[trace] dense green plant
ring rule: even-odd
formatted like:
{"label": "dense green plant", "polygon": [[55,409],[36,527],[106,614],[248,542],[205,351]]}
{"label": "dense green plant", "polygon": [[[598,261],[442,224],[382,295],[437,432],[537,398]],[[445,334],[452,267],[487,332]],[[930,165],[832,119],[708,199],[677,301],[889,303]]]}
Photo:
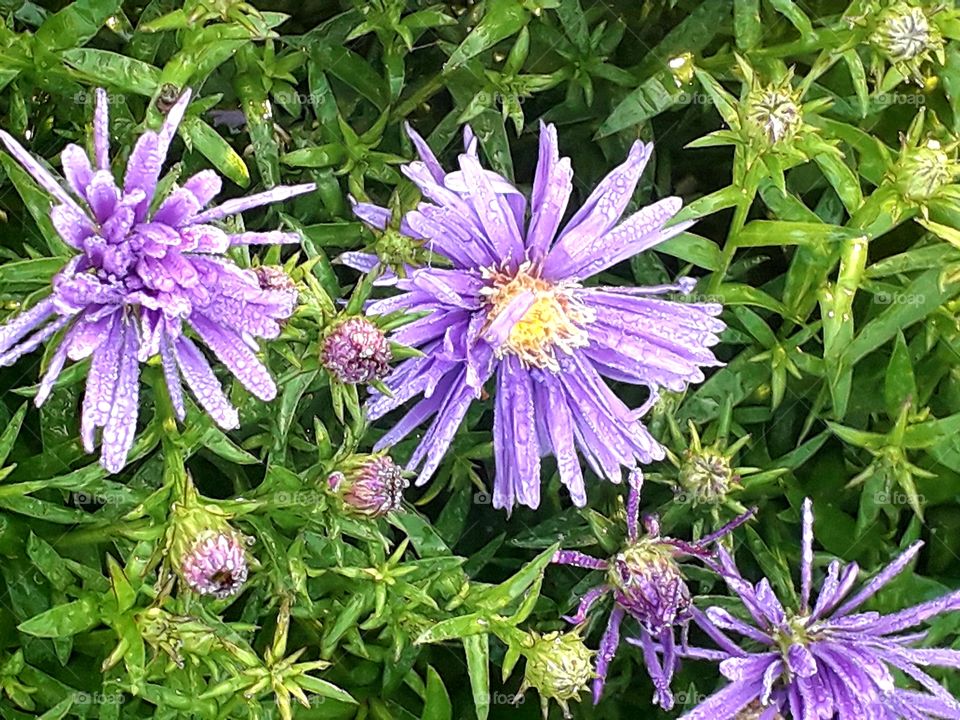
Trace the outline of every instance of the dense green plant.
{"label": "dense green plant", "polygon": [[[724,304],[723,366],[685,394],[664,393],[646,420],[670,456],[647,470],[643,510],[659,512],[665,535],[698,538],[752,506],[757,518],[736,533],[740,562],[769,576],[782,598],[794,595],[789,569],[798,566],[797,524],[804,496],[817,503],[817,541],[828,552],[874,570],[916,538],[928,541],[916,567],[873,600],[872,609],[892,610],[940,595],[960,579],[960,160],[960,12],[935,0],[608,0],[501,0],[433,5],[413,0],[275,2],[263,7],[231,0],[80,0],[70,3],[0,2],[0,125],[52,166],[66,142],[87,143],[96,87],[111,95],[113,152],[125,157],[144,128],[156,128],[185,88],[194,90],[166,183],[212,166],[231,182],[223,194],[315,181],[315,192],[248,216],[251,227],[301,232],[302,245],[230,250],[241,267],[283,265],[299,289],[299,308],[262,355],[280,386],[277,400],[265,404],[233,382],[229,395],[240,411],[240,429],[226,433],[193,406],[178,427],[156,362],[144,369],[139,432],[126,470],[110,476],[79,445],[79,406],[88,360],[68,366],[42,410],[27,405],[51,353],[35,352],[0,373],[0,714],[5,718],[405,718],[536,717],[541,709],[530,686],[584,718],[659,717],[637,648],[622,646],[600,705],[578,704],[542,668],[543,638],[568,629],[562,618],[597,579],[549,563],[558,546],[606,557],[619,551],[623,533],[623,489],[593,480],[588,508],[572,508],[552,464],[545,464],[541,508],[506,515],[490,507],[491,407],[475,405],[431,484],[407,490],[404,509],[374,520],[347,508],[327,481],[332,473],[355,470],[390,423],[363,419],[364,388],[333,379],[321,363],[325,338],[383,288],[335,262],[343,251],[366,249],[394,268],[426,260],[425,250],[399,233],[400,218],[420,197],[398,168],[414,154],[402,125],[413,124],[441,157],[455,156],[464,123],[474,128],[486,165],[530,188],[540,120],[557,125],[561,150],[577,169],[574,196],[581,201],[638,137],[655,143],[655,155],[633,204],[681,194],[693,229],[606,273],[609,284],[654,285],[683,274],[700,278],[693,298]],[[50,223],[48,196],[4,153],[0,209],[0,300],[9,314],[43,295],[70,252]],[[198,597],[176,582],[177,563],[198,532],[226,528],[246,545],[252,572],[241,594],[221,600]],[[694,705],[718,686],[711,667],[686,662],[674,684],[680,707]],[[392,207],[393,223],[381,233],[367,229],[352,215],[349,197]],[[713,574],[690,567],[691,586],[702,595],[721,591]],[[949,614],[933,623],[932,639],[948,645],[960,622]],[[927,30],[904,37],[902,19],[920,14]],[[593,617],[581,635],[594,648],[603,623]],[[375,321],[388,331],[410,319],[388,315]],[[400,463],[416,444],[410,439],[390,451]],[[641,392],[623,387],[624,401],[639,406]],[[947,688],[960,694],[956,675],[941,674]],[[416,352],[394,345],[395,361]]]}

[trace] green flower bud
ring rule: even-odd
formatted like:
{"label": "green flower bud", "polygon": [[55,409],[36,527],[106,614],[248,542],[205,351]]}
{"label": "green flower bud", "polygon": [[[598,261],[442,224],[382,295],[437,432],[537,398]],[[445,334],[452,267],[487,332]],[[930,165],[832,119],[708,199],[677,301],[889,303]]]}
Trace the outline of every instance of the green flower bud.
{"label": "green flower bud", "polygon": [[748,94],[745,102],[746,106],[745,114],[748,131],[762,138],[772,146],[793,138],[803,124],[799,98],[787,81],[778,85],[754,88]]}
{"label": "green flower bud", "polygon": [[902,196],[910,202],[923,202],[929,199],[952,180],[957,171],[957,165],[944,150],[938,141],[931,139],[918,147],[905,149],[896,169],[896,182]]}
{"label": "green flower bud", "polygon": [[520,689],[521,694],[528,688],[535,688],[540,696],[544,719],[548,716],[549,700],[556,700],[562,709],[565,718],[571,718],[568,701],[579,701],[581,692],[587,689],[587,685],[596,675],[593,662],[594,652],[585,645],[577,630],[565,633],[554,632],[543,635],[535,632],[530,633],[531,645],[523,650],[526,661],[524,681]]}
{"label": "green flower bud", "polygon": [[879,16],[877,25],[870,38],[870,42],[894,63],[903,63],[913,61],[928,52],[938,54],[943,50],[943,40],[937,28],[931,24],[922,8],[899,4],[885,9]]}
{"label": "green flower bud", "polygon": [[678,481],[680,494],[686,496],[693,504],[714,504],[722,501],[739,479],[733,471],[729,458],[713,448],[704,448],[699,450],[693,449],[686,451],[680,468]]}

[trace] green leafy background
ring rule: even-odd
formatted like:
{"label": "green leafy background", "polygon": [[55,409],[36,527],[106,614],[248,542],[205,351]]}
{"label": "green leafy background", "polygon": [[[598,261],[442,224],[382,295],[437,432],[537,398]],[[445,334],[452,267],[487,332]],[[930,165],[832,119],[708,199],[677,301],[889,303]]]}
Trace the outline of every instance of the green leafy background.
{"label": "green leafy background", "polygon": [[[534,690],[513,706],[521,672],[503,678],[507,636],[560,629],[581,593],[600,579],[548,563],[557,544],[603,556],[615,553],[623,539],[622,489],[593,480],[588,509],[574,509],[548,463],[542,507],[505,516],[489,504],[492,459],[490,403],[475,405],[431,485],[409,491],[406,510],[376,524],[346,517],[323,489],[322,479],[345,455],[368,448],[388,424],[366,427],[357,407],[364,394],[331,384],[318,362],[318,345],[340,298],[364,299],[371,286],[332,261],[344,250],[365,248],[395,258],[398,239],[366,231],[349,212],[348,195],[406,210],[418,197],[397,166],[413,157],[402,125],[412,123],[446,162],[455,161],[463,123],[472,125],[487,164],[529,190],[541,121],[557,124],[561,148],[576,168],[574,207],[639,137],[657,146],[631,208],[672,193],[685,198],[684,217],[701,219],[690,231],[608,272],[603,281],[647,286],[684,273],[700,278],[695,297],[724,303],[723,367],[683,395],[667,394],[647,420],[678,461],[649,467],[643,509],[662,512],[665,533],[690,539],[754,505],[759,517],[736,535],[737,555],[750,573],[765,573],[790,598],[790,568],[797,567],[799,503],[814,498],[821,560],[838,555],[872,571],[918,537],[928,542],[917,564],[872,603],[884,611],[934,597],[960,582],[960,331],[960,196],[955,149],[960,132],[960,16],[948,3],[914,2],[930,14],[943,43],[912,63],[893,63],[872,36],[870,23],[889,2],[795,0],[501,0],[435,5],[405,0],[276,2],[79,0],[69,5],[1,0],[0,124],[51,164],[67,141],[87,142],[95,86],[111,94],[113,151],[125,157],[141,129],[159,125],[166,102],[188,86],[195,94],[174,147],[176,176],[213,166],[228,179],[227,195],[306,180],[318,183],[317,192],[247,218],[251,228],[288,226],[304,233],[300,250],[236,251],[240,265],[284,262],[299,284],[304,305],[264,355],[280,384],[280,397],[268,406],[233,386],[243,428],[226,436],[195,409],[179,431],[170,423],[154,367],[145,368],[140,430],[130,466],[110,477],[78,445],[78,408],[86,364],[70,366],[42,411],[28,404],[45,359],[40,351],[0,372],[0,716],[7,718],[210,718],[535,718],[541,711]],[[245,591],[233,600],[209,602],[164,588],[161,549],[187,470],[207,501],[253,540],[257,566]],[[9,314],[43,294],[69,250],[51,229],[48,198],[3,154],[0,199],[0,302]],[[659,717],[637,648],[624,644],[613,666],[603,703],[572,706],[581,718]],[[692,503],[676,497],[679,469],[695,440],[728,455],[743,478],[722,504]],[[755,119],[762,90],[779,87],[795,97],[800,115],[788,138],[771,142]],[[715,669],[688,662],[676,682],[680,706],[691,705],[719,685]],[[951,644],[960,619],[945,616],[934,623],[931,640]],[[689,568],[691,586],[704,596],[722,590],[705,571]],[[606,619],[596,611],[584,636],[594,648]],[[624,401],[638,406],[643,393],[620,386]],[[412,451],[409,441],[393,450],[399,461]]]}

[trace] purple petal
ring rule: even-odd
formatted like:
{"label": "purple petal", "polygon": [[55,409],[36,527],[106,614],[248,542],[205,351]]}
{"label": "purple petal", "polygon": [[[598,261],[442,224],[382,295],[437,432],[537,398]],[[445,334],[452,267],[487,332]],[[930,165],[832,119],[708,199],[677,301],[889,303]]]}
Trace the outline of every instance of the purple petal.
{"label": "purple petal", "polygon": [[27,334],[51,317],[56,312],[53,298],[47,297],[31,308],[18,314],[11,320],[0,327],[0,353],[5,352]]}
{"label": "purple petal", "polygon": [[11,156],[15,158],[43,189],[55,198],[59,203],[74,207],[77,212],[82,214],[83,210],[70,195],[58,182],[50,172],[45,168],[7,132],[0,130],[0,139],[6,147]]}
{"label": "purple petal", "polygon": [[358,201],[351,195],[349,199],[354,214],[367,225],[381,231],[386,229],[391,219],[391,211],[373,204]]}
{"label": "purple petal", "polygon": [[193,314],[188,320],[203,341],[253,395],[265,401],[273,400],[276,396],[277,388],[266,367],[259,361],[251,348],[236,334],[200,315]]}
{"label": "purple petal", "polygon": [[118,375],[112,404],[102,434],[102,447],[101,464],[109,473],[116,473],[123,469],[135,438],[139,398],[139,372],[137,331],[135,325],[129,321],[123,323],[123,343],[119,363]]}
{"label": "purple petal", "polygon": [[185,380],[199,403],[221,428],[233,429],[239,426],[239,419],[237,411],[224,394],[218,380],[207,362],[194,343],[182,335],[175,341],[173,349],[180,369]]}
{"label": "purple petal", "polygon": [[109,170],[109,103],[108,96],[105,90],[98,87],[95,92],[95,106],[93,126],[94,155],[97,168],[103,170]]}
{"label": "purple petal", "polygon": [[0,355],[0,366],[8,366],[12,364],[21,357],[35,350],[48,339],[61,329],[67,325],[72,319],[68,316],[63,316],[57,318],[50,323],[36,331],[29,337],[14,347],[1,354]]}
{"label": "purple petal", "polygon": [[678,212],[682,204],[681,198],[670,197],[641,209],[615,228],[602,234],[582,237],[578,235],[575,243],[568,242],[569,235],[558,241],[548,255],[544,264],[544,276],[550,279],[580,279],[589,277],[685,231],[693,223],[680,223],[665,229],[665,223]]}
{"label": "purple petal", "polygon": [[166,384],[171,402],[177,418],[182,421],[186,418],[185,406],[180,374],[175,356],[166,334],[162,333],[160,339],[160,356]]}
{"label": "purple petal", "polygon": [[266,232],[246,232],[229,236],[229,241],[232,246],[243,245],[268,244],[299,244],[301,241],[300,233],[294,232],[268,231]]}
{"label": "purple petal", "polygon": [[806,498],[803,503],[802,516],[801,572],[801,605],[803,611],[808,611],[811,594],[813,567],[813,561],[814,519],[811,498]]}
{"label": "purple petal", "polygon": [[539,261],[546,255],[554,239],[567,206],[572,189],[573,173],[569,158],[560,158],[555,125],[544,125],[541,121],[539,156],[533,186],[531,205],[532,212],[526,239],[526,246],[530,260]]}
{"label": "purple petal", "polygon": [[93,353],[91,364],[88,373],[81,415],[81,436],[85,450],[91,454],[95,447],[95,430],[107,423],[114,398],[115,391],[119,379],[123,338],[122,310],[110,314],[109,328],[106,334],[106,338]]}
{"label": "purple petal", "polygon": [[223,218],[265,205],[283,201],[295,196],[314,191],[316,187],[315,182],[291,186],[279,186],[257,194],[229,200],[194,217],[194,223],[205,223]]}
{"label": "purple petal", "polygon": [[222,185],[222,181],[219,175],[214,171],[209,169],[200,171],[193,175],[183,184],[183,188],[192,193],[196,198],[201,207],[205,206],[221,191]]}
{"label": "purple petal", "polygon": [[61,162],[65,179],[78,197],[84,198],[86,194],[86,188],[93,176],[93,171],[87,154],[81,147],[75,144],[68,144],[61,153]]}
{"label": "purple petal", "polygon": [[620,635],[620,629],[625,613],[622,607],[615,605],[611,613],[607,626],[601,639],[596,662],[596,677],[592,685],[592,695],[594,704],[598,703],[602,696],[610,663],[614,658],[619,647]]}
{"label": "purple petal", "polygon": [[832,618],[839,618],[853,611],[901,573],[919,552],[923,545],[923,541],[917,541],[880,572],[856,594],[845,602],[832,614]]}

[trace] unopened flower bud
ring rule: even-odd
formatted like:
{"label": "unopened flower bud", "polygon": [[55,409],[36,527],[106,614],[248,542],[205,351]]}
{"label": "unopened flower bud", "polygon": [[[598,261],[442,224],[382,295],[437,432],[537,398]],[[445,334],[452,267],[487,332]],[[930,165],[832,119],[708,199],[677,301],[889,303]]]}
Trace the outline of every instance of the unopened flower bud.
{"label": "unopened flower bud", "polygon": [[938,30],[932,26],[922,8],[899,4],[888,8],[880,14],[876,28],[869,41],[894,63],[912,61],[928,51],[936,53],[942,49],[943,41]]}
{"label": "unopened flower bud", "polygon": [[798,99],[787,82],[782,85],[756,88],[749,93],[746,99],[746,120],[751,129],[765,139],[769,144],[774,145],[792,138],[802,125],[802,116]]}
{"label": "unopened flower bud", "polygon": [[296,285],[290,277],[281,267],[272,265],[254,267],[254,272],[256,275],[261,289],[270,290],[291,290],[295,289]]}
{"label": "unopened flower bud", "polygon": [[691,605],[691,596],[681,569],[673,556],[675,551],[670,545],[655,538],[643,538],[612,558],[608,572],[608,581],[613,588],[616,601],[654,635],[685,617]]}
{"label": "unopened flower bud", "polygon": [[729,458],[713,449],[704,448],[698,452],[693,449],[687,452],[681,465],[678,480],[681,493],[686,496],[695,504],[712,504],[722,501],[736,482],[737,478],[730,464]]}
{"label": "unopened flower bud", "polygon": [[588,684],[596,675],[593,662],[594,652],[586,646],[576,630],[566,633],[554,632],[543,635],[532,633],[532,645],[523,651],[526,661],[525,675],[520,693],[531,687],[540,694],[544,718],[547,718],[549,700],[556,700],[561,707],[565,718],[572,718],[568,706],[569,700],[579,701],[581,692],[587,689]]}
{"label": "unopened flower bud", "polygon": [[345,470],[332,473],[328,479],[329,488],[339,495],[348,510],[367,517],[380,517],[400,508],[403,498],[403,492],[409,485],[409,481],[404,477],[402,469],[389,456],[383,455],[362,456],[350,463]]}
{"label": "unopened flower bud", "polygon": [[349,318],[337,324],[324,340],[321,349],[321,361],[324,367],[341,382],[349,384],[363,384],[382,378],[388,373],[392,355],[389,343],[382,331],[374,324],[365,318],[358,316]]}
{"label": "unopened flower bud", "polygon": [[191,589],[201,595],[211,595],[219,599],[230,597],[238,592],[246,581],[248,576],[248,570],[245,547],[235,533],[217,533],[200,537],[183,559],[181,573],[184,580]]}
{"label": "unopened flower bud", "polygon": [[783,716],[779,713],[771,710],[769,706],[762,705],[759,701],[753,701],[735,715],[735,720],[784,720]]}
{"label": "unopened flower bud", "polygon": [[951,160],[938,141],[931,139],[917,148],[907,148],[899,161],[896,173],[897,184],[903,197],[910,202],[922,202],[929,199],[946,184],[950,183],[957,171],[956,163]]}

